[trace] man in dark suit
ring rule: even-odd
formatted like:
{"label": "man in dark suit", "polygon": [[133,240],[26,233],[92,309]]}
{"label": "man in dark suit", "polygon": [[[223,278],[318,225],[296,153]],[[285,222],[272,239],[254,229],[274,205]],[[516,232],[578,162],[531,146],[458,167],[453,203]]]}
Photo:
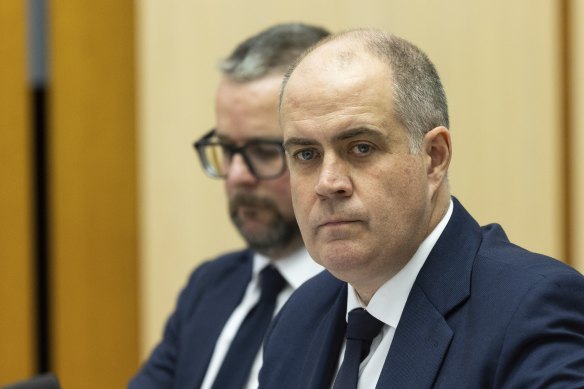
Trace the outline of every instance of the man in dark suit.
{"label": "man in dark suit", "polygon": [[445,94],[435,68],[424,53],[403,39],[375,30],[354,30],[329,37],[307,53],[285,76],[280,103],[280,119],[289,166],[294,209],[306,247],[313,258],[327,269],[297,290],[274,321],[264,343],[264,365],[260,373],[260,388],[277,389],[368,388],[584,388],[584,277],[575,270],[555,260],[522,249],[510,243],[499,225],[480,227],[455,198],[451,197],[447,177],[452,151]]}
{"label": "man in dark suit", "polygon": [[284,154],[277,110],[279,90],[285,71],[304,50],[329,33],[321,28],[299,24],[285,24],[272,27],[244,41],[220,65],[223,75],[216,97],[216,127],[194,144],[206,171],[210,176],[224,178],[231,218],[248,245],[248,249],[227,254],[205,263],[194,271],[180,296],[175,310],[167,322],[163,338],[141,370],[128,386],[133,389],[166,388],[257,388],[257,372],[261,365],[261,342],[272,316],[300,284],[322,270],[308,255],[303,245],[291,204],[289,177]]}

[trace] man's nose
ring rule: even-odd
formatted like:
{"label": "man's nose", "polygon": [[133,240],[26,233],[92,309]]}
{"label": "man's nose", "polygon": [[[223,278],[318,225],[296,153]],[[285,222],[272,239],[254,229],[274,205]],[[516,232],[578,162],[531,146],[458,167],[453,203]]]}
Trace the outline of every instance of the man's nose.
{"label": "man's nose", "polygon": [[249,167],[241,154],[238,153],[232,156],[227,172],[226,182],[231,185],[251,185],[257,183],[257,179],[251,171]]}
{"label": "man's nose", "polygon": [[325,159],[322,166],[315,189],[318,196],[323,199],[347,197],[351,196],[353,192],[353,184],[350,176],[348,167],[338,159],[330,158],[328,161]]}

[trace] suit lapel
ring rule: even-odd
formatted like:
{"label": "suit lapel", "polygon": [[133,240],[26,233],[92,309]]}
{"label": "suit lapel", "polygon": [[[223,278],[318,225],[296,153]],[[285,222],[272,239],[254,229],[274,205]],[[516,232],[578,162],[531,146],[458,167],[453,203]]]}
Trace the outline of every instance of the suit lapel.
{"label": "suit lapel", "polygon": [[183,350],[190,355],[180,359],[189,362],[188,366],[184,366],[184,378],[190,382],[180,384],[186,387],[198,387],[202,382],[218,338],[225,324],[232,313],[241,301],[251,277],[253,260],[251,259],[252,253],[248,251],[239,263],[232,268],[225,270],[212,287],[201,299],[196,311],[190,316],[200,318],[193,321],[187,330],[188,334],[182,337],[185,342]]}
{"label": "suit lapel", "polygon": [[431,304],[418,287],[413,286],[407,308],[402,315],[380,377],[376,388],[430,388],[439,369],[453,335],[452,331],[442,316]]}
{"label": "suit lapel", "polygon": [[337,284],[338,292],[337,298],[323,318],[317,326],[313,339],[307,354],[301,375],[303,378],[302,388],[311,389],[319,389],[331,387],[332,380],[336,371],[338,359],[345,336],[346,328],[346,308],[347,290],[346,283],[339,281],[330,275],[331,282]]}
{"label": "suit lapel", "polygon": [[378,383],[377,388],[431,388],[454,335],[447,321],[450,313],[466,301],[470,295],[470,282],[473,263],[482,239],[479,225],[471,217],[457,200],[453,197],[454,209],[450,220],[419,273],[410,293],[399,323]]}

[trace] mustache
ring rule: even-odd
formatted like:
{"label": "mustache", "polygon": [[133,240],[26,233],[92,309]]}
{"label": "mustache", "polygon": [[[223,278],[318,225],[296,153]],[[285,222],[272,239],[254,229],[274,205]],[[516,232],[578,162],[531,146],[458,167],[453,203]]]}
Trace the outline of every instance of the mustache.
{"label": "mustache", "polygon": [[234,196],[229,202],[229,208],[231,216],[235,216],[238,208],[242,206],[248,206],[259,207],[273,210],[278,211],[275,203],[270,199],[256,196],[252,194],[244,193],[239,193]]}

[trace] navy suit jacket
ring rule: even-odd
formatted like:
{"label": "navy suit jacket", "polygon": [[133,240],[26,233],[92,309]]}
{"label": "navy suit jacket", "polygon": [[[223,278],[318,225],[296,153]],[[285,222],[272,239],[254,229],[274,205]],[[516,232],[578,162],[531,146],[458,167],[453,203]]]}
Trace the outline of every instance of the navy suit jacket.
{"label": "navy suit jacket", "polygon": [[[376,388],[416,389],[433,388],[562,388],[584,388],[584,276],[560,262],[522,249],[510,243],[499,225],[491,225],[481,228],[454,198],[454,211],[449,223],[421,269],[410,293]],[[297,290],[274,321],[264,344],[264,362],[260,375],[260,389],[329,389],[335,373],[346,326],[345,320],[347,285],[324,271]]]}
{"label": "navy suit jacket", "polygon": [[225,324],[242,299],[252,275],[253,252],[248,250],[228,254],[203,264],[193,272],[186,286],[179,297],[176,309],[167,322],[162,341],[155,349],[140,371],[129,384],[129,389],[160,389],[164,388],[189,389],[199,388],[203,380],[217,340]]}

